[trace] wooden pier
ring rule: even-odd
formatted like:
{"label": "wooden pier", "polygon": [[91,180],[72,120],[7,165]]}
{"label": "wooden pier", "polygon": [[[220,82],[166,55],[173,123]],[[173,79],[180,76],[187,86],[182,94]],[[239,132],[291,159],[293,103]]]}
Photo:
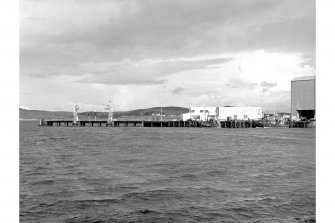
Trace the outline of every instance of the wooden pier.
{"label": "wooden pier", "polygon": [[75,123],[71,120],[46,120],[40,119],[39,122],[39,126],[59,126],[72,127],[70,126],[79,127],[143,127],[143,121],[116,121],[108,122],[105,120],[90,121],[86,120],[82,121],[78,121]]}
{"label": "wooden pier", "polygon": [[43,126],[74,127],[201,127],[199,123],[200,122],[192,121],[115,121],[107,122],[106,120],[88,121],[87,120],[83,121],[78,121],[75,123],[71,120],[46,120],[40,119],[39,122],[39,126]]}
{"label": "wooden pier", "polygon": [[84,120],[78,121],[75,123],[71,120],[59,120],[39,119],[39,126],[78,127],[207,127],[230,128],[245,128],[268,127],[277,127],[300,128],[315,128],[315,121],[293,121],[289,122],[284,126],[268,126],[261,121],[249,120],[236,120],[220,121],[216,123],[193,121],[140,121],[142,120],[135,121],[127,120],[119,121],[115,120],[107,123],[107,120],[98,120],[94,121]]}
{"label": "wooden pier", "polygon": [[98,120],[94,121],[84,120],[78,121],[75,123],[71,120],[49,120],[39,119],[39,126],[43,126],[74,127],[204,127],[239,128],[253,128],[257,127],[260,123],[251,120],[245,121],[232,120],[228,121],[220,121],[216,124],[204,122],[194,121],[134,121],[120,121],[114,120],[116,121],[107,122],[107,120]]}

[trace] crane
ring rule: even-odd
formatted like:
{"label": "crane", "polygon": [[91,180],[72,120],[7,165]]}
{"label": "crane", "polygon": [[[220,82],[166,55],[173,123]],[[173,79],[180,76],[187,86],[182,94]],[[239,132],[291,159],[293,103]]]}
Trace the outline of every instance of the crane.
{"label": "crane", "polygon": [[112,124],[113,118],[113,110],[111,104],[112,104],[111,100],[110,100],[108,105],[104,105],[107,107],[104,109],[108,111],[108,115],[107,124],[110,125]]}
{"label": "crane", "polygon": [[78,111],[80,107],[79,107],[77,103],[76,102],[74,112],[73,116],[74,116],[73,124],[76,125],[77,125],[77,123],[79,120],[78,115]]}

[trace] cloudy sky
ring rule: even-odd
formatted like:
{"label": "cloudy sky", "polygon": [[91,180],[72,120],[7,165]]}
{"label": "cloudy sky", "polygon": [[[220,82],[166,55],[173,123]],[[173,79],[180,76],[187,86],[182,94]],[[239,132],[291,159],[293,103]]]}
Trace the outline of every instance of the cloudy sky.
{"label": "cloudy sky", "polygon": [[294,77],[315,75],[315,1],[311,0],[125,0],[21,0],[20,5],[20,104],[21,108],[51,110],[72,110],[75,102],[82,104],[82,109],[92,109],[93,105],[98,107],[111,100],[115,110],[126,110],[159,106],[201,106],[231,105],[240,106],[262,106],[265,111],[290,111],[290,82]]}

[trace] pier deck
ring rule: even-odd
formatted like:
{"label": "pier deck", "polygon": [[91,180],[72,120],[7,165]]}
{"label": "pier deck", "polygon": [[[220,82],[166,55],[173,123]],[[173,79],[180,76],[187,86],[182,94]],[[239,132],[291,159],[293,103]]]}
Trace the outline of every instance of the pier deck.
{"label": "pier deck", "polygon": [[[48,126],[83,127],[207,127],[230,128],[248,128],[265,127],[261,121],[247,120],[236,120],[220,121],[216,124],[209,124],[208,122],[188,121],[133,121],[129,120],[125,121],[119,121],[115,120],[107,123],[107,120],[97,120],[93,121],[85,120],[78,121],[75,123],[71,120],[49,120],[39,119],[39,126]],[[315,127],[315,122],[305,121],[294,121],[289,123],[286,127],[295,128],[306,128]],[[281,126],[272,126],[275,127],[283,127]]]}
{"label": "pier deck", "polygon": [[39,119],[39,126],[58,126],[73,127],[71,126],[78,127],[204,127],[239,128],[252,128],[257,127],[257,122],[249,121],[221,121],[216,124],[209,125],[208,123],[204,123],[196,121],[180,121],[182,120],[176,121],[120,121],[114,120],[116,121],[107,122],[107,120],[98,120],[94,121],[84,120],[78,121],[75,123],[71,120],[47,120]]}
{"label": "pier deck", "polygon": [[75,123],[71,120],[46,120],[40,119],[39,122],[39,126],[57,126],[62,127],[60,126],[67,127],[75,126],[82,127],[200,127],[199,123],[195,121],[115,121],[107,122],[106,120],[88,121],[87,120],[83,121],[79,121]]}

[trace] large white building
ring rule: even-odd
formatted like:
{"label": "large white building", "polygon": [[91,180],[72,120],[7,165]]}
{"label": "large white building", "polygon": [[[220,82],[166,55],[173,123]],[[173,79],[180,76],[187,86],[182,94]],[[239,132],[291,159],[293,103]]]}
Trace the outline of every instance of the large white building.
{"label": "large white building", "polygon": [[212,118],[216,118],[217,116],[217,107],[192,107],[191,106],[190,111],[191,112],[183,114],[183,120],[185,121],[191,118],[191,119],[195,120],[206,121],[210,120]]}
{"label": "large white building", "polygon": [[262,108],[260,107],[191,107],[189,113],[187,113],[183,114],[183,120],[185,121],[191,118],[191,119],[196,120],[203,121],[207,121],[211,119],[222,120],[222,121],[230,119],[230,120],[234,119],[243,120],[257,120],[262,119],[263,115]]}
{"label": "large white building", "polygon": [[230,120],[234,119],[243,120],[257,120],[262,119],[263,115],[262,108],[260,107],[218,107],[218,111],[219,117],[218,115],[218,120],[226,120],[230,119]]}

